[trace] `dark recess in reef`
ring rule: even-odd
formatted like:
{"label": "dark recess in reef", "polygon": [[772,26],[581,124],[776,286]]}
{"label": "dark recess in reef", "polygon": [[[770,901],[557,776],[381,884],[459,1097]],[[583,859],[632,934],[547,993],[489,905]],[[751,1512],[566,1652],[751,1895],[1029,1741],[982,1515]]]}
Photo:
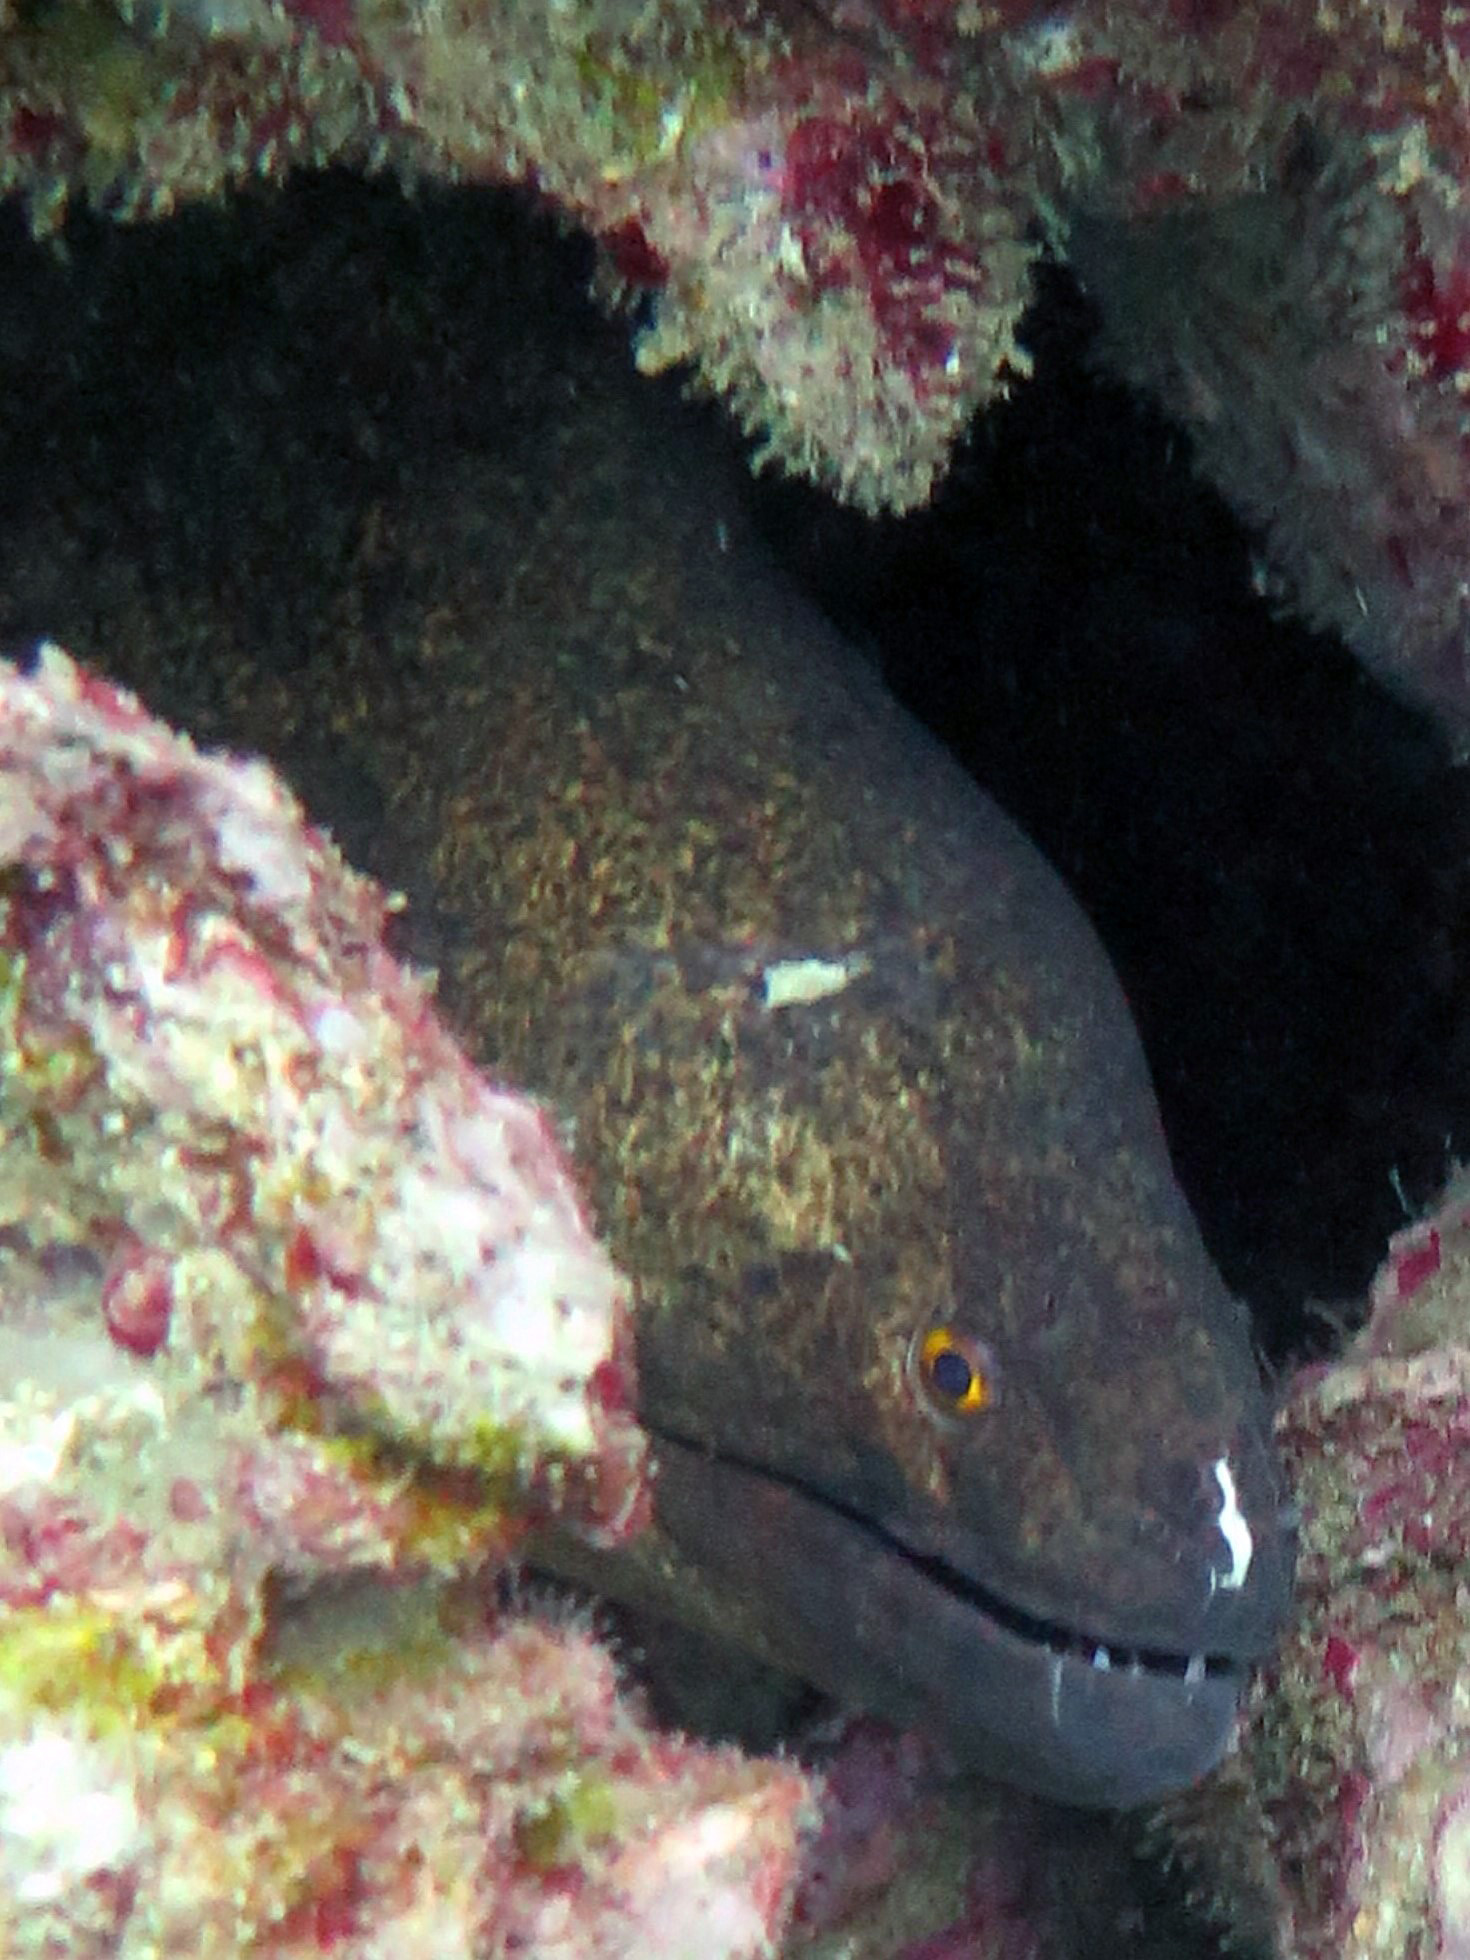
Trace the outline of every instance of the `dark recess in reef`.
{"label": "dark recess in reef", "polygon": [[[798,486],[762,479],[748,491],[771,540],[803,583],[1050,854],[1099,925],[1142,1026],[1180,1175],[1227,1280],[1256,1307],[1266,1345],[1280,1356],[1330,1337],[1302,1302],[1358,1296],[1407,1201],[1426,1201],[1470,1132],[1466,872],[1470,789],[1427,727],[1366,679],[1341,649],[1278,620],[1252,591],[1252,542],[1191,473],[1187,443],[1134,398],[1088,371],[1088,309],[1063,274],[1049,273],[1027,328],[1037,376],[977,430],[934,508],[902,522],[869,522]],[[599,321],[585,300],[588,248],[556,237],[515,198],[468,191],[419,194],[333,175],[135,231],[81,218],[67,229],[64,257],[29,240],[15,211],[0,214],[0,644],[57,632],[84,656],[110,638],[106,601],[87,585],[89,563],[123,554],[140,588],[221,598],[242,648],[289,671],[330,617],[375,499],[410,478],[434,494],[434,456],[459,445],[519,455],[566,336],[594,336],[610,361],[627,361],[627,323]],[[343,842],[356,859],[414,895],[412,854],[385,834],[369,783]],[[309,800],[312,770],[330,771],[334,805],[352,785],[351,754],[286,757]],[[417,603],[411,566],[360,602],[398,620]],[[23,540],[64,537],[66,555]]]}
{"label": "dark recess in reef", "polygon": [[1434,1194],[1470,1135],[1466,873],[1470,785],[1429,723],[1372,682],[1340,644],[1280,616],[1256,591],[1263,571],[1253,539],[1193,472],[1188,438],[1089,364],[1092,316],[1070,277],[1048,268],[1026,328],[1036,376],[976,430],[934,506],[903,522],[871,522],[787,483],[757,489],[768,538],[841,627],[872,650],[899,696],[934,728],[1052,858],[1093,918],[1123,978],[1149,1054],[1178,1172],[1228,1282],[1253,1304],[1265,1346],[1277,1358],[1331,1346],[1334,1327],[1305,1303],[1355,1303],[1393,1231]]}
{"label": "dark recess in reef", "polygon": [[[1251,542],[1191,476],[1185,443],[1134,400],[1088,374],[1086,310],[1065,279],[1048,278],[1032,320],[1037,379],[977,431],[936,507],[903,523],[868,523],[795,486],[759,481],[747,493],[794,572],[1049,852],[1100,926],[1143,1027],[1178,1168],[1227,1279],[1250,1298],[1276,1354],[1327,1338],[1302,1301],[1357,1295],[1402,1213],[1390,1173],[1421,1202],[1470,1128],[1465,1089],[1467,786],[1427,729],[1366,681],[1342,651],[1278,622],[1251,593]],[[291,678],[350,614],[385,644],[410,644],[431,583],[417,565],[362,552],[380,501],[444,495],[440,459],[464,448],[534,472],[546,388],[568,384],[570,344],[626,365],[628,325],[599,320],[584,298],[590,256],[505,196],[423,192],[329,176],[133,231],[79,218],[57,252],[30,242],[16,213],[0,210],[0,644],[14,650],[50,631],[85,658],[115,651],[117,617],[225,621],[241,656]],[[1050,1866],[1062,1951],[1105,1960],[1215,1953],[1169,1881],[1104,1820],[1059,1814]],[[638,1630],[669,1717],[770,1744],[810,1709],[727,1657],[680,1662],[677,1635]],[[387,826],[381,790],[348,749],[310,744],[282,758],[304,795],[350,813],[340,837],[352,858],[407,892],[414,925],[415,851]],[[222,724],[207,697],[187,717],[204,741]]]}

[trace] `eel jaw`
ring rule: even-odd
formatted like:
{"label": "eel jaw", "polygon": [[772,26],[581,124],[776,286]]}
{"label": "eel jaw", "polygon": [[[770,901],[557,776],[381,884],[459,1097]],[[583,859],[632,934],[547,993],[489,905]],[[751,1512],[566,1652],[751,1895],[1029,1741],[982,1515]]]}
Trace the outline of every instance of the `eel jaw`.
{"label": "eel jaw", "polygon": [[770,1655],[843,1701],[927,1733],[955,1769],[995,1777],[1040,1796],[1080,1806],[1120,1809],[1153,1801],[1197,1780],[1219,1760],[1229,1742],[1247,1669],[1239,1658],[1116,1647],[1017,1610],[935,1556],[913,1551],[891,1532],[820,1492],[747,1461],[720,1455],[654,1429],[659,1465],[655,1494],[657,1522],[682,1555],[735,1591],[744,1619],[756,1618]]}

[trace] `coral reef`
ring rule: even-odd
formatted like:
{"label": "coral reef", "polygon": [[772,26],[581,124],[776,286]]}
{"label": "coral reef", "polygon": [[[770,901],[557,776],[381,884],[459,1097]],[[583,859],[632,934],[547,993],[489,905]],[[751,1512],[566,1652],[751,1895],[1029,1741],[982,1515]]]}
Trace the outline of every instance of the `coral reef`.
{"label": "coral reef", "polygon": [[[263,766],[233,765],[161,736],[136,704],[45,648],[33,682],[8,672],[0,760],[6,786],[0,943],[4,964],[4,1151],[0,1164],[11,1340],[42,1334],[60,1383],[53,1401],[31,1367],[32,1401],[7,1415],[7,1442],[19,1462],[44,1471],[49,1505],[73,1508],[62,1466],[72,1452],[131,1460],[153,1488],[168,1489],[140,1443],[154,1422],[190,1491],[169,1500],[196,1530],[245,1513],[278,1568],[306,1572],[395,1563],[411,1550],[450,1562],[550,1506],[613,1538],[626,1533],[641,1505],[643,1442],[631,1417],[626,1293],[589,1233],[543,1116],[471,1071],[415,982],[382,950],[382,894],[344,869]],[[99,1406],[79,1436],[62,1386],[92,1382]],[[80,1552],[77,1524],[56,1535],[64,1562]],[[45,1596],[34,1544],[27,1546],[27,1587]],[[71,1313],[51,1294],[59,1266]],[[77,1300],[94,1286],[102,1320]]]}
{"label": "coral reef", "polygon": [[824,1775],[821,1829],[806,1854],[784,1949],[790,1960],[1038,1960],[1056,1950],[1044,1933],[1040,1869],[1049,1852],[1046,1807],[990,1787],[946,1783],[920,1740],[860,1720],[809,1742],[806,1755],[820,1764]]}
{"label": "coral reef", "polygon": [[1258,1677],[1243,1724],[1240,1750],[1210,1782],[1172,1807],[1175,1845],[1222,1916],[1239,1930],[1265,1934],[1291,1960],[1445,1960],[1470,1951],[1470,1624],[1465,1580],[1470,1564],[1470,1186],[1460,1177],[1432,1213],[1395,1238],[1374,1288],[1370,1323],[1339,1364],[1306,1372],[1284,1406],[1277,1428],[1303,1514],[1296,1617],[1278,1658]]}
{"label": "coral reef", "polygon": [[329,1657],[314,1665],[265,1659],[242,1691],[200,1676],[188,1696],[147,1700],[120,1669],[114,1691],[67,1698],[64,1675],[49,1708],[0,1722],[0,1932],[8,1954],[239,1956],[546,1955],[548,1960],[617,1960],[654,1951],[689,1960],[756,1960],[782,1913],[808,1790],[798,1770],[653,1736],[621,1697],[607,1653],[576,1628],[524,1619],[464,1629],[431,1598],[373,1599],[371,1633],[334,1631]]}
{"label": "coral reef", "polygon": [[265,766],[203,755],[48,646],[33,677],[0,666],[0,1356],[0,1945],[8,1954],[493,1953],[595,1956],[650,1950],[740,1956],[762,1953],[784,1906],[810,1792],[800,1771],[657,1738],[621,1698],[610,1660],[578,1627],[505,1614],[484,1582],[536,1518],[556,1514],[603,1542],[635,1530],[645,1511],[645,1444],[631,1418],[626,1289],[592,1238],[543,1115],[468,1066],[417,983],[382,948],[382,894],[350,871]]}
{"label": "coral reef", "polygon": [[921,1744],[865,1723],[814,1746],[818,1773],[657,1734],[621,1690],[611,1657],[579,1623],[507,1603],[489,1580],[533,1520],[554,1513],[603,1544],[636,1528],[644,1511],[643,1441],[629,1419],[624,1289],[587,1233],[541,1115],[466,1067],[422,991],[381,949],[382,897],[344,865],[264,765],[202,754],[49,646],[32,676],[0,666],[4,980],[0,1464],[0,1942],[6,1953],[88,1955],[535,1954],[549,1960],[756,1960],[788,1922],[792,1953],[1028,1960],[1041,1951],[1024,1880],[1045,1840],[1022,1831],[1044,1808],[955,1790]]}
{"label": "coral reef", "polygon": [[[380,1416],[362,1358],[323,1291],[298,1330],[282,1218],[246,1216],[213,1153],[174,1152],[169,1183],[147,1174],[147,1136],[169,1146],[230,1089],[205,1065],[183,1106],[153,1111],[158,1050],[128,1018],[160,978],[155,961],[119,999],[83,977],[39,997],[6,965],[6,1028],[39,1008],[56,1045],[19,1054],[0,1079],[0,1107],[19,1114],[4,1171],[35,1215],[0,1230],[0,1319],[7,1359],[1,1478],[20,1528],[5,1584],[23,1589],[40,1554],[45,1610],[18,1591],[0,1639],[0,1856],[14,1949],[64,1926],[70,1952],[201,1947],[178,1900],[221,1911],[206,1935],[221,1952],[501,1951],[515,1936],[552,1955],[636,1953],[639,1926],[689,1927],[694,1955],[757,1952],[775,1933],[811,1787],[788,1766],[748,1763],[647,1734],[580,1628],[507,1619],[473,1589],[409,1590],[406,1571],[499,1554],[518,1536],[520,1507],[567,1501],[612,1526],[625,1485],[564,1463],[558,1485],[521,1463],[499,1479],[430,1380],[398,1375],[393,1412]],[[1464,1211],[1449,1201],[1397,1244],[1379,1289],[1375,1336],[1340,1369],[1302,1381],[1281,1427],[1305,1513],[1302,1607],[1281,1663],[1256,1691],[1240,1752],[1173,1829],[1202,1892],[1224,1896],[1234,1933],[1282,1954],[1453,1954],[1462,1930],[1462,1629],[1459,1441],[1466,1404],[1454,1346]],[[1146,1949],[1142,1935],[1109,1946],[1100,1908],[1073,1941],[1043,1924],[1036,1869],[1071,1855],[1064,1820],[1006,1797],[938,1797],[910,1743],[860,1731],[826,1753],[821,1845],[796,1936],[865,1960],[977,1960]],[[116,916],[154,946],[152,856],[125,863],[126,813],[168,821],[169,864],[233,920],[284,848],[260,807],[289,809],[263,772],[203,762],[100,686],[72,678],[73,706],[28,731],[23,767],[15,712],[46,688],[8,673],[0,705],[6,824],[44,790],[48,822],[30,850],[51,893],[78,869]],[[261,978],[287,960],[290,1003],[356,987],[383,923],[380,904],[334,869],[342,927],[314,926],[308,973],[287,957],[292,934],[263,936]],[[47,618],[76,583],[76,614],[147,642],[151,589],[117,570],[84,593],[71,538],[11,525],[9,550],[51,570]],[[236,1436],[248,1475],[306,1453],[313,1503],[237,1513],[218,1502],[216,1451]],[[160,804],[174,767],[199,790],[251,783],[249,847],[210,873],[214,804]],[[429,1179],[444,1161],[391,1123],[399,1027],[428,1009],[371,966],[386,999],[383,1135],[421,1146]],[[375,513],[362,557],[395,595],[434,551]],[[126,755],[151,759],[136,806],[121,794],[131,763],[90,777],[80,728],[113,724]],[[128,1067],[107,1095],[87,1071],[85,1033],[116,1008]],[[24,1486],[55,1463],[81,1509],[31,1528]],[[268,1301],[258,1347],[231,1348],[211,1309],[237,1298]],[[262,1101],[226,1103],[240,1139],[281,1142]],[[109,787],[92,822],[79,795],[68,832],[51,800],[79,779]],[[304,1185],[289,1216],[337,1228],[331,1191]],[[538,1715],[490,1734],[485,1705],[507,1708],[530,1682]],[[308,1330],[342,1379],[289,1367]],[[465,497],[458,518],[482,552],[488,501]],[[36,901],[26,933],[63,932],[63,907]],[[242,991],[221,993],[234,1071],[252,1063],[233,1048]],[[155,1383],[185,1459],[177,1479],[150,1387]],[[467,1097],[486,1093],[446,1046],[437,1050]],[[293,1058],[303,1052],[287,1013],[264,1024]],[[364,1085],[350,1069],[330,1086],[352,1110]],[[186,665],[156,627],[150,661]],[[299,848],[326,877],[332,855],[309,838]],[[47,1113],[44,1054],[50,1053],[60,1111]],[[344,1571],[386,1565],[392,1591]],[[182,1306],[143,1247],[182,1279]],[[429,526],[448,520],[417,479]]]}
{"label": "coral reef", "polygon": [[867,507],[902,509],[924,500],[966,421],[1028,367],[1016,336],[1039,249],[1074,255],[1106,311],[1112,357],[1196,430],[1202,463],[1265,527],[1285,590],[1459,731],[1470,716],[1464,660],[1470,606],[1461,579],[1470,499],[1465,430],[1467,239],[1460,188],[1470,150],[1463,28],[1453,8],[1263,0],[1225,10],[1124,0],[986,9],[968,0],[748,0],[584,0],[554,9],[340,0],[233,0],[157,8],[92,0],[0,24],[0,179],[46,228],[78,194],[131,218],[309,161],[531,186],[602,240],[611,284],[653,296],[638,355],[647,368],[688,361],[760,436],[762,450]]}

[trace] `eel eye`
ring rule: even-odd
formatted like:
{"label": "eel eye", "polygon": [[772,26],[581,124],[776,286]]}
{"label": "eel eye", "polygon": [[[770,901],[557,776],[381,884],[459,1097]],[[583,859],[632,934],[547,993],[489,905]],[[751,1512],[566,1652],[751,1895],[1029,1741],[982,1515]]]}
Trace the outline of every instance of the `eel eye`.
{"label": "eel eye", "polygon": [[910,1370],[921,1395],[936,1415],[969,1418],[986,1409],[995,1398],[995,1384],[992,1366],[984,1348],[970,1336],[948,1326],[936,1325],[916,1335],[910,1351]]}

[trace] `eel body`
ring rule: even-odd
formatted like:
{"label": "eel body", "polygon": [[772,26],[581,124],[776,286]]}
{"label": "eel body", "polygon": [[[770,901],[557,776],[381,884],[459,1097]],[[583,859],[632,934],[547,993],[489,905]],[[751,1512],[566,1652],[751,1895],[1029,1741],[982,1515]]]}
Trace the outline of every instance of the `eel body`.
{"label": "eel body", "polygon": [[745,528],[726,464],[675,408],[650,395],[569,388],[525,467],[466,468],[431,508],[390,512],[362,547],[356,596],[310,658],[271,675],[206,674],[145,693],[203,734],[274,752],[351,856],[406,888],[417,951],[437,966],[445,1008],[486,1065],[540,1094],[560,1115],[600,1230],[637,1289],[639,1407],[659,1456],[654,1528],[627,1552],[545,1547],[606,1590],[684,1614],[862,1706],[938,1735],[956,1763],[1068,1801],[1126,1806],[1196,1778],[1224,1748],[1245,1671],[1270,1645],[1289,1591],[1290,1552],[1247,1324],[1213,1269],[1172,1174],[1142,1053],[1116,980],[1080,911],[1036,852],[782,580]]}

